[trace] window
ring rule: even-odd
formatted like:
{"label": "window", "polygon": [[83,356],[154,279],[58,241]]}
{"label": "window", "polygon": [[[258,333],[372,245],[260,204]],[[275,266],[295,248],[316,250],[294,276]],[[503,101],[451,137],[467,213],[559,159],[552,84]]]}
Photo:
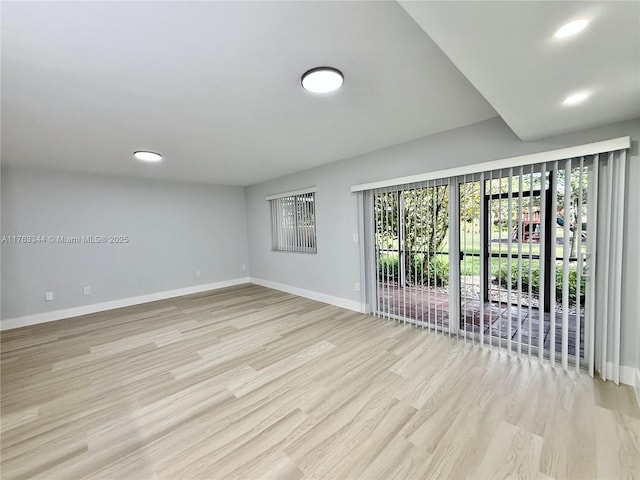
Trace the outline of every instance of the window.
{"label": "window", "polygon": [[285,194],[266,198],[270,201],[271,211],[272,235],[272,250],[279,251],[310,253],[316,253],[315,208],[315,191],[306,191]]}

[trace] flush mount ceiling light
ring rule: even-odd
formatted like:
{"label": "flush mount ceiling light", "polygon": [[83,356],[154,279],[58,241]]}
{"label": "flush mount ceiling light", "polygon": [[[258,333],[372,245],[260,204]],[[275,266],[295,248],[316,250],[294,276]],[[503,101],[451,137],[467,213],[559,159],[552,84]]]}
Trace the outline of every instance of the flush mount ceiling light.
{"label": "flush mount ceiling light", "polygon": [[304,89],[313,93],[328,93],[337,90],[342,86],[344,79],[343,74],[337,69],[330,67],[319,67],[306,71],[301,78],[301,83]]}
{"label": "flush mount ceiling light", "polygon": [[582,92],[577,92],[568,96],[562,103],[566,106],[571,106],[579,104],[585,101],[589,97],[591,93],[587,91],[580,91]]}
{"label": "flush mount ceiling light", "polygon": [[148,151],[136,151],[135,153],[134,151],[134,156],[139,160],[147,162],[158,162],[162,160],[162,156],[159,154],[154,152]]}
{"label": "flush mount ceiling light", "polygon": [[554,34],[554,38],[559,39],[563,39],[574,35],[580,32],[586,28],[589,22],[588,20],[584,19],[580,19],[568,23],[559,28]]}

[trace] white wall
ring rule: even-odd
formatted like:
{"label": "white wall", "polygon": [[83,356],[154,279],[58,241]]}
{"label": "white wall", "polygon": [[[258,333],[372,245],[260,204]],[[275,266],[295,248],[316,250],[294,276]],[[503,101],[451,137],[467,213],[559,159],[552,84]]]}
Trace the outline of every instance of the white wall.
{"label": "white wall", "polygon": [[[127,235],[130,242],[123,244],[2,244],[2,320],[198,285],[240,278],[248,276],[246,215],[244,190],[239,187],[224,187],[201,184],[159,181],[100,175],[36,170],[4,167],[2,171],[2,207],[1,227],[2,235]],[[54,291],[55,301],[45,302],[44,291]],[[83,295],[83,286],[91,286],[92,295]],[[202,276],[195,276],[198,269]]]}
{"label": "white wall", "polygon": [[[353,234],[358,231],[356,196],[350,193],[350,185],[459,166],[631,135],[634,143],[628,166],[628,182],[626,194],[624,291],[622,346],[622,364],[640,366],[640,326],[637,315],[640,310],[639,280],[640,250],[638,246],[640,223],[638,212],[640,205],[640,162],[637,142],[640,137],[640,119],[615,124],[534,142],[521,142],[499,117],[490,120],[409,142],[251,186],[246,189],[251,276],[257,278],[319,293],[341,299],[343,303],[360,302],[360,294],[354,290],[354,282],[360,281],[359,249],[353,242]],[[265,195],[312,186],[317,187],[316,200],[318,253],[313,255],[270,252],[270,215]]]}

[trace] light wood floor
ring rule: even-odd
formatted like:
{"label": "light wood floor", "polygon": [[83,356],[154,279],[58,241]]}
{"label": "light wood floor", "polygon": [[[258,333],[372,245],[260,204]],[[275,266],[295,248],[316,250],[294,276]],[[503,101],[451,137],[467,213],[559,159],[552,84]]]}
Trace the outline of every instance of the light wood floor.
{"label": "light wood floor", "polygon": [[313,479],[532,478],[640,478],[640,413],[630,387],[621,387],[457,341],[261,287],[247,285],[111,311],[2,333],[2,369],[1,454],[2,478],[94,478]]}

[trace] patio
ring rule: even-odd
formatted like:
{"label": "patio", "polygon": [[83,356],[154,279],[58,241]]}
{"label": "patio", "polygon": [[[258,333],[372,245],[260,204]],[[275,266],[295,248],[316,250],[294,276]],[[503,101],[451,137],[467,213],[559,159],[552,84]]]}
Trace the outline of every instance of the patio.
{"label": "patio", "polygon": [[[529,314],[529,306],[523,306],[519,316],[518,307],[499,300],[482,304],[477,298],[463,298],[460,306],[461,320],[459,329],[477,333],[481,331],[480,310],[484,309],[484,334],[496,338],[508,339],[509,323],[511,321],[511,340],[517,342],[520,331],[523,352],[527,348],[531,334],[531,346],[538,346],[538,335],[541,318],[539,309],[533,305]],[[381,283],[379,287],[380,310],[389,314],[447,328],[449,323],[449,292],[445,289],[415,286],[402,288],[396,284]],[[568,312],[568,355],[573,356],[575,351],[576,329],[576,313]],[[556,311],[555,316],[556,335],[555,352],[562,353],[562,311]],[[550,315],[547,311],[542,318],[545,350],[550,350]],[[580,314],[580,357],[584,357],[584,317]]]}

